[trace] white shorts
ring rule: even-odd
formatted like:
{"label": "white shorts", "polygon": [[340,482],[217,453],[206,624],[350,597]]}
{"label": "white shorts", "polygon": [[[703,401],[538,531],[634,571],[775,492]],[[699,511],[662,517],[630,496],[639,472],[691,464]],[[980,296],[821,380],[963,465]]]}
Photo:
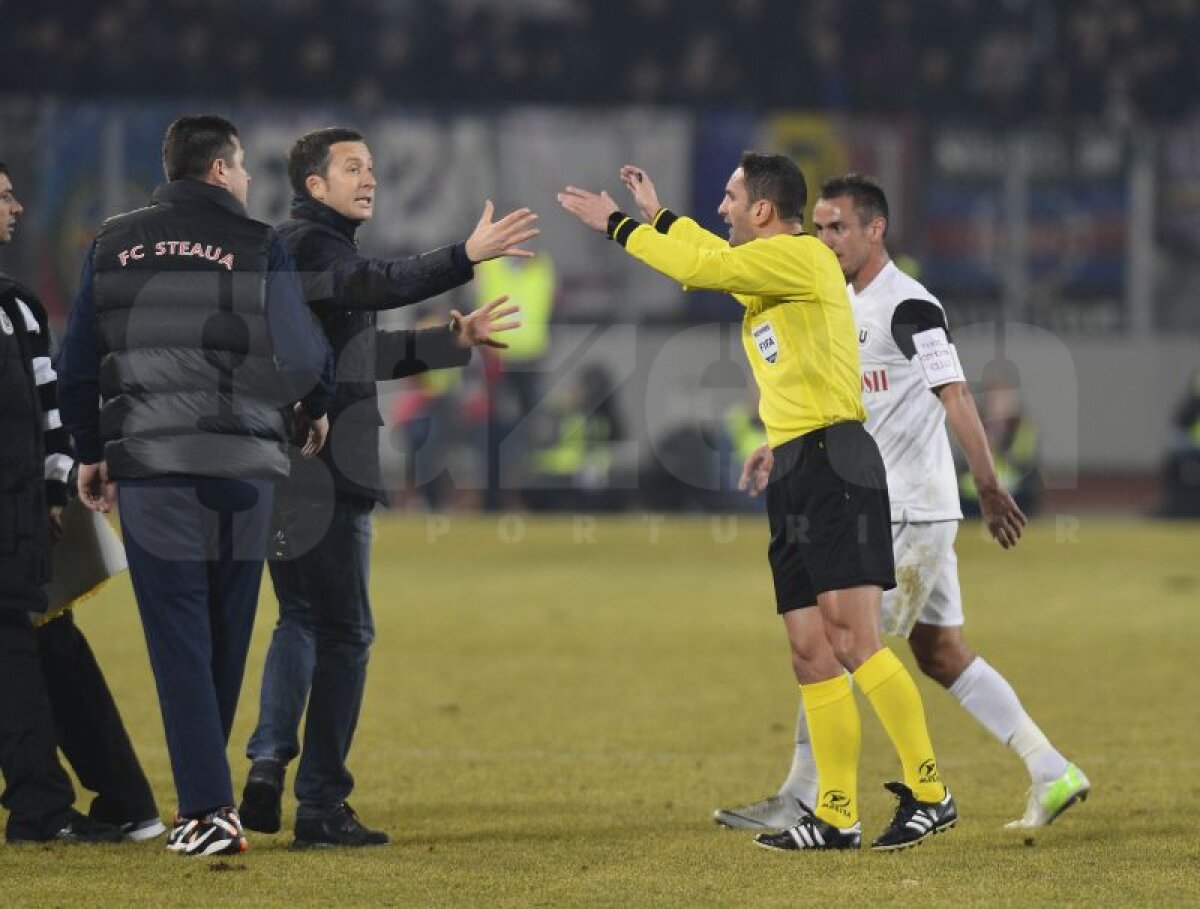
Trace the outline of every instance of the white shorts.
{"label": "white shorts", "polygon": [[958,521],[892,524],[896,587],[883,593],[881,626],[884,633],[907,638],[916,622],[938,626],[962,626],[964,619],[954,543],[958,528]]}

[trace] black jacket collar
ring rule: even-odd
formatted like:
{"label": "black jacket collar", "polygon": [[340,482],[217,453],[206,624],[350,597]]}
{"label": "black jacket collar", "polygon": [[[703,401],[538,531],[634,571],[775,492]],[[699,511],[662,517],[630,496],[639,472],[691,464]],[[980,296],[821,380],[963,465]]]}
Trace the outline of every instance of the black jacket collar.
{"label": "black jacket collar", "polygon": [[362,222],[345,217],[330,207],[319,201],[310,197],[302,197],[298,196],[293,199],[291,213],[294,218],[314,221],[330,227],[342,234],[350,241],[354,242],[356,230]]}
{"label": "black jacket collar", "polygon": [[154,203],[167,204],[200,200],[216,204],[242,217],[248,217],[245,207],[226,189],[196,179],[184,178],[159,185],[153,192],[151,198]]}

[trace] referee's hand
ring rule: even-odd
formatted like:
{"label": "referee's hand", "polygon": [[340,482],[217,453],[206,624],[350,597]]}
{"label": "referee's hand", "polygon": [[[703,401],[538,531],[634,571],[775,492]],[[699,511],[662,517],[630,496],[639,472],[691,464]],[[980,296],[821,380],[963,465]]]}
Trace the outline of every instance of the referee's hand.
{"label": "referee's hand", "polygon": [[606,191],[596,193],[570,185],[555,197],[565,210],[574,215],[587,226],[601,233],[607,232],[609,216],[618,210],[618,207]]}
{"label": "referee's hand", "polygon": [[622,167],[619,173],[621,179],[632,195],[644,220],[648,222],[652,220],[662,208],[653,182],[646,171],[639,167],[627,164]]}
{"label": "referee's hand", "polygon": [[753,451],[746,460],[738,483],[738,490],[748,492],[751,497],[756,497],[766,489],[773,466],[773,454],[768,444],[763,444]]}

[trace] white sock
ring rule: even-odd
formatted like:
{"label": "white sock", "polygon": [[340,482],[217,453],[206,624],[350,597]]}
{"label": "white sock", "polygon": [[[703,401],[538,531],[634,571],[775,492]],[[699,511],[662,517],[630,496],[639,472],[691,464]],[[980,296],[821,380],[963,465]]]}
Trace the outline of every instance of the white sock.
{"label": "white sock", "polygon": [[1034,784],[1049,782],[1064,774],[1069,763],[1053,746],[1025,710],[1012,686],[981,657],[977,656],[959,676],[949,690],[968,712],[996,738],[1016,752],[1025,764]]}
{"label": "white sock", "polygon": [[803,700],[802,698],[799,703],[796,725],[794,758],[787,777],[779,790],[779,794],[796,798],[811,808],[815,807],[819,784],[816,765],[813,757]]}

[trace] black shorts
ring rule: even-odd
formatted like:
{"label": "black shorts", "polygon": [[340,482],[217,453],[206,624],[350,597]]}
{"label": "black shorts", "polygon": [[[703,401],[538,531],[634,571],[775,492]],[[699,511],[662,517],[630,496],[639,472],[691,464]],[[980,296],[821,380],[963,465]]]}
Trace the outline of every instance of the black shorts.
{"label": "black shorts", "polygon": [[773,449],[774,465],[766,496],[771,539],[768,551],[779,613],[814,605],[819,593],[874,583],[886,590],[895,587],[890,511],[884,466],[876,444],[860,422],[844,422],[808,433]]}

